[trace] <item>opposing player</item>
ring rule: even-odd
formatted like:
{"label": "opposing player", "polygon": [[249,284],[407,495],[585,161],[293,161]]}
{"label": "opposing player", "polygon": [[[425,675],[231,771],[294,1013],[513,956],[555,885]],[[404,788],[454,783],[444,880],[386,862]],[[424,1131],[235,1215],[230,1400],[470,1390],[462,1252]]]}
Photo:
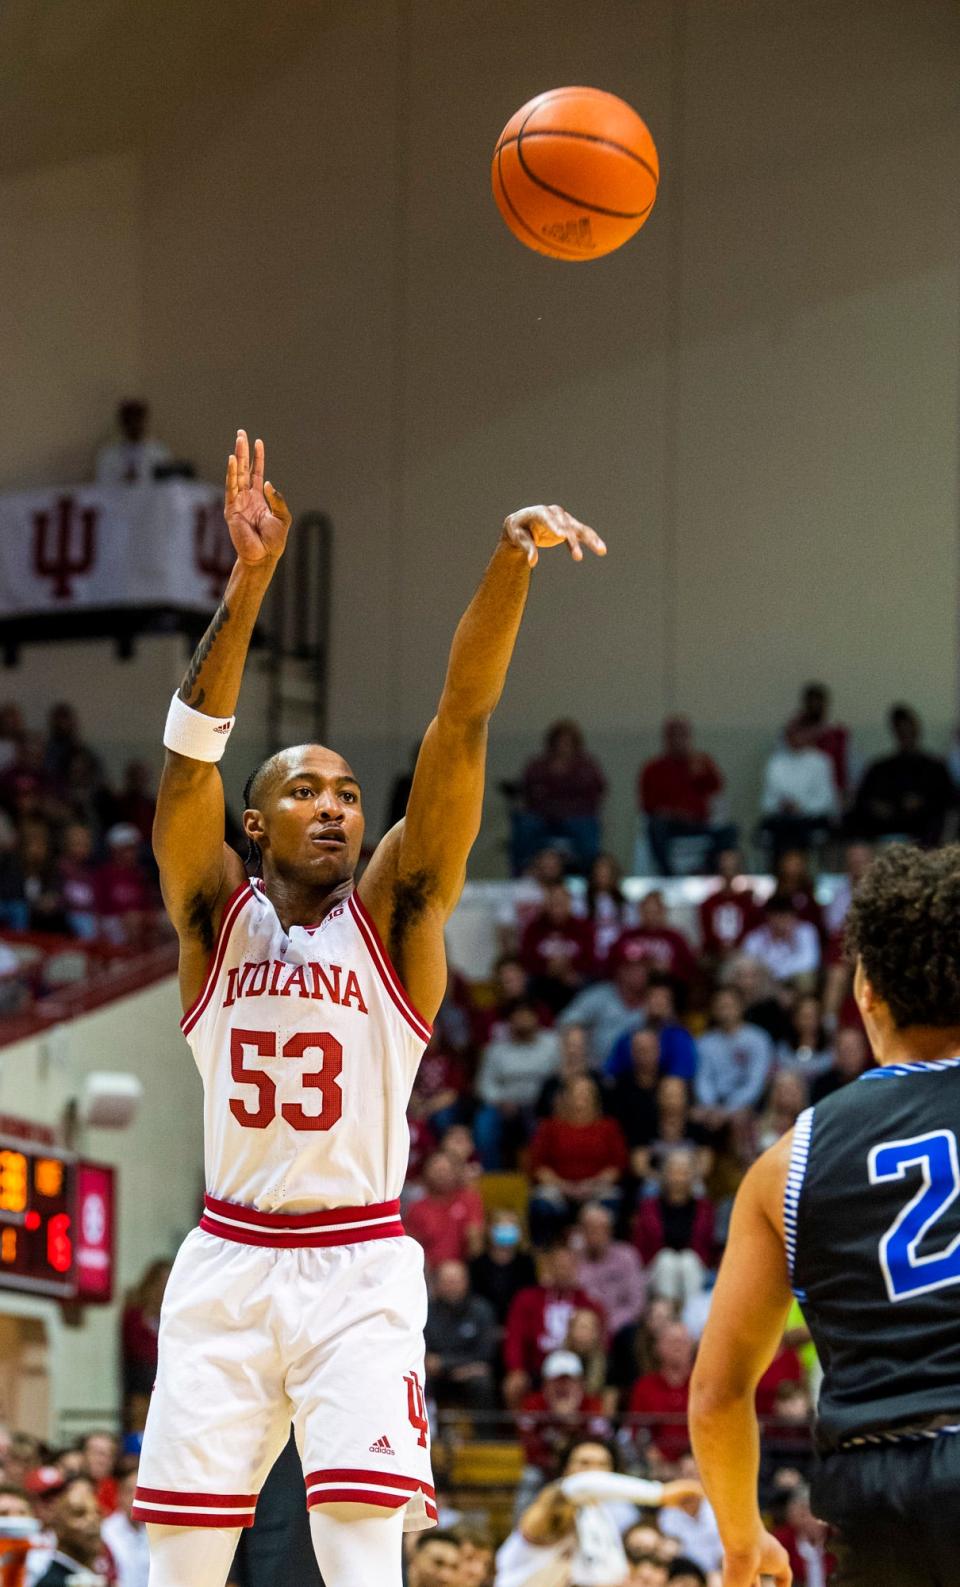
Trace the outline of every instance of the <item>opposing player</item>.
{"label": "opposing player", "polygon": [[690,1414],[694,1451],[725,1545],[724,1587],[754,1587],[764,1572],[781,1585],[791,1581],[786,1554],[763,1528],[757,1505],[758,1429],[754,1406],[755,1386],[780,1343],[794,1287],[825,1372],[817,1415],[818,1464],[812,1488],[812,1508],[838,1529],[842,1587],[960,1587],[960,947],[960,847],[927,853],[899,846],[878,857],[851,905],[847,942],[856,961],[855,994],[879,1067],[801,1114],[794,1128],[750,1169],[737,1198],[729,1241],[693,1377]]}
{"label": "opposing player", "polygon": [[151,1587],[222,1587],[240,1530],[252,1522],[259,1490],[293,1424],[305,1468],[314,1549],[328,1587],[400,1587],[402,1533],[436,1521],[423,1391],[425,1295],[421,1248],[403,1235],[398,1202],[407,1163],[406,1102],[447,981],[442,929],[456,903],[480,820],[488,722],[501,693],[540,548],[566,544],[575,560],[606,551],[598,536],[558,507],[535,507],[513,514],[455,637],[441,699],[420,751],[406,816],[380,843],[358,887],[353,884],[364,831],[361,790],[351,767],[336,752],[314,743],[284,750],[265,762],[247,784],[244,829],[259,852],[262,875],[253,883],[224,839],[224,793],[216,766],[230,732],[251,633],[291,525],[290,512],[264,476],[264,447],[240,432],[228,465],[225,512],[237,559],[222,600],[170,706],[154,838],[165,902],[179,936],[183,1028],[205,1082],[205,1215],[177,1255],[162,1314],[158,1379],[146,1430],[134,1516],[150,1527]]}

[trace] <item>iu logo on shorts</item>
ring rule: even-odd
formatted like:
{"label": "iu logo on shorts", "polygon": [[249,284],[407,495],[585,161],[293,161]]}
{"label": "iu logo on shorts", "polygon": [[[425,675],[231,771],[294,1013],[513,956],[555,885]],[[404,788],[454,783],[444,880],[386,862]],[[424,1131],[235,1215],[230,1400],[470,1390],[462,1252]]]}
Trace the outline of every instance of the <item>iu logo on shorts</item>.
{"label": "iu logo on shorts", "polygon": [[415,1370],[403,1378],[407,1388],[407,1403],[409,1422],[419,1434],[417,1442],[419,1447],[426,1447],[429,1427],[423,1390]]}

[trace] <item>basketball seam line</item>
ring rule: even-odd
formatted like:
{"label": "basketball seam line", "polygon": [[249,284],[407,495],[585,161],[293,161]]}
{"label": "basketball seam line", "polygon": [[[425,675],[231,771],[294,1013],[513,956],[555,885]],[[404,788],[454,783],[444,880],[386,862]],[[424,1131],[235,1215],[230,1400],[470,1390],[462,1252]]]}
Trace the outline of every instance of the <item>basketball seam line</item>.
{"label": "basketball seam line", "polygon": [[646,170],[657,186],[659,179],[659,174],[643,156],[615,140],[578,130],[563,128],[544,128],[527,131],[525,123],[519,132],[501,140],[498,146],[498,150],[508,144],[531,138],[542,138],[554,136],[589,142],[612,149],[624,155],[640,165]]}
{"label": "basketball seam line", "polygon": [[[544,239],[524,218],[517,210],[507,190],[500,166],[500,147],[496,151],[496,175],[503,198],[519,225],[535,239],[541,251],[550,256],[544,245]],[[563,255],[572,259],[582,261],[591,257],[590,253],[566,247],[550,238],[552,248],[562,250]]]}
{"label": "basketball seam line", "polygon": [[[645,208],[638,212],[624,212],[605,207],[574,196],[546,182],[532,171],[525,160],[522,147],[522,139],[539,135],[535,134],[519,134],[516,139],[517,155],[524,174],[538,187],[579,208],[611,218],[638,220],[647,215],[655,200],[656,193]],[[591,139],[596,142],[615,149],[620,149],[619,145],[609,143],[602,139]],[[644,169],[650,169],[643,161]],[[629,152],[621,149],[620,152]]]}

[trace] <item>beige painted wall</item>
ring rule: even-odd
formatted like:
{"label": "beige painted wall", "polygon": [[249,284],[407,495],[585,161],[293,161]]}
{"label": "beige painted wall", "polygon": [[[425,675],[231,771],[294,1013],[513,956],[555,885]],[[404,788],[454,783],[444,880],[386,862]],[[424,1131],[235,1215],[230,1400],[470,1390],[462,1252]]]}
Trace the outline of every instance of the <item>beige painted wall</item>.
{"label": "beige painted wall", "polygon": [[43,1320],[51,1340],[51,1431],[69,1431],[115,1415],[119,1406],[118,1333],[121,1296],[154,1257],[173,1255],[181,1239],[196,1222],[203,1186],[202,1087],[190,1052],[178,1031],[179,1003],[172,979],[53,1030],[48,1036],[6,1047],[0,1055],[0,1112],[59,1126],[67,1102],[80,1094],[84,1076],[94,1070],[119,1070],[137,1075],[145,1088],[138,1120],[127,1130],[87,1129],[78,1144],[84,1156],[117,1166],[119,1199],[117,1304],[85,1309],[83,1328],[65,1327],[55,1303],[0,1294],[0,1318],[19,1315]]}
{"label": "beige painted wall", "polygon": [[[802,678],[827,676],[865,754],[883,741],[881,713],[894,696],[913,698],[942,746],[954,721],[960,298],[960,13],[950,0],[799,0],[607,0],[587,8],[578,0],[372,0],[275,8],[264,0],[170,1],[164,28],[137,29],[123,0],[96,0],[77,48],[86,92],[72,127],[77,183],[107,157],[121,161],[110,226],[137,239],[135,305],[123,297],[115,331],[143,379],[165,438],[216,477],[237,421],[267,434],[273,471],[297,505],[328,507],[337,526],[331,733],[367,777],[376,825],[390,772],[433,709],[450,634],[507,508],[547,496],[597,522],[612,546],[607,564],[576,569],[545,558],[491,744],[493,778],[514,769],[552,715],[580,715],[613,775],[611,837],[628,854],[633,772],[666,709],[689,709],[729,771],[733,806],[749,816],[763,758]],[[620,91],[646,114],[662,154],[663,189],[648,227],[615,257],[583,266],[556,264],[523,251],[504,230],[487,191],[487,159],[497,131],[518,103],[540,88],[579,79]],[[18,100],[0,74],[0,136],[18,107],[22,165],[49,161],[66,141],[41,78],[29,104]],[[54,466],[76,446],[53,411],[31,442]],[[495,868],[502,831],[494,792],[475,868]],[[111,117],[90,108],[106,40],[111,44]],[[107,317],[115,289],[104,275],[93,296]],[[46,165],[5,177],[43,187]],[[60,277],[45,292],[71,297]],[[43,292],[26,317],[38,324]]]}

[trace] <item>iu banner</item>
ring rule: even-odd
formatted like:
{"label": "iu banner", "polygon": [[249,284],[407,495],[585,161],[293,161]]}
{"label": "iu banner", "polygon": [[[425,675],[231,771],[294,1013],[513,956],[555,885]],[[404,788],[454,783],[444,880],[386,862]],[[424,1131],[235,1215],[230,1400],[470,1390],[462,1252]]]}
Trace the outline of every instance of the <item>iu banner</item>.
{"label": "iu banner", "polygon": [[35,492],[0,495],[0,620],[113,607],[167,607],[207,612],[219,596],[234,559],[222,512],[222,496],[215,487],[191,482],[171,481],[137,486],[104,487],[87,485]]}

